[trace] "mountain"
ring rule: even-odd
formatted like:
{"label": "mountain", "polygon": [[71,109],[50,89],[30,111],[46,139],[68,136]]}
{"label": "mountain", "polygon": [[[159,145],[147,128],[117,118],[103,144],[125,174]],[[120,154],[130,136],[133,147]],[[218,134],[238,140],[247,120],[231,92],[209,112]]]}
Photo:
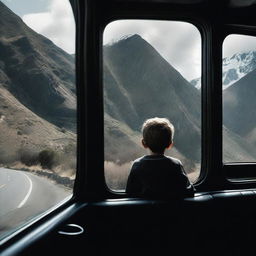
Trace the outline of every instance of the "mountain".
{"label": "mountain", "polygon": [[[0,2],[0,48],[1,52],[0,67],[0,139],[1,146],[0,164],[11,163],[24,155],[37,153],[48,147],[63,155],[62,164],[64,168],[71,163],[74,165],[70,173],[73,174],[75,169],[76,121],[75,115],[76,111],[75,76],[74,56],[68,54],[56,46],[49,40],[27,27],[21,19]],[[104,120],[105,160],[119,164],[127,163],[145,152],[141,145],[141,127],[145,119],[156,116],[169,118],[176,127],[174,145],[171,154],[181,159],[189,172],[195,169],[201,158],[201,100],[200,91],[195,88],[147,42],[138,35],[132,35],[110,45],[106,45],[103,50]],[[236,154],[237,150],[241,150],[241,159],[246,159],[250,154],[252,148],[246,144],[245,139],[233,130],[228,123],[225,129],[226,138],[228,142],[224,149],[225,156],[230,160]],[[253,127],[247,130],[246,137],[254,136],[256,131]]]}
{"label": "mountain", "polygon": [[256,160],[256,152],[255,147],[251,142],[251,141],[244,138],[233,132],[224,126],[223,127],[223,161],[226,162],[255,162]]}
{"label": "mountain", "polygon": [[223,84],[224,88],[223,89],[227,88],[246,75],[252,71],[256,68],[256,52],[254,51],[250,51],[248,52],[238,53],[233,55],[231,58],[227,57],[223,59]]}
{"label": "mountain", "polygon": [[[227,88],[249,73],[255,69],[256,67],[256,51],[247,51],[249,52],[237,53],[235,54],[230,57],[223,58],[223,89]],[[198,89],[201,88],[201,78],[197,78],[190,81],[190,83]]]}
{"label": "mountain", "polygon": [[[0,146],[1,144],[0,153],[0,164],[11,164],[25,155],[30,155],[32,157],[45,149],[50,148],[62,154],[67,148],[76,143],[76,135],[64,129],[61,129],[40,117],[27,108],[19,101],[7,90],[0,87]],[[69,158],[67,154],[65,158]]]}
{"label": "mountain", "polygon": [[[144,154],[140,142],[141,137],[140,132],[141,126],[145,119],[156,116],[169,118],[176,128],[174,140],[175,149],[171,150],[171,154],[183,160],[187,172],[195,169],[195,163],[199,163],[201,150],[201,128],[200,103],[201,99],[200,92],[184,79],[181,74],[168,63],[162,57],[151,45],[138,35],[132,35],[112,44],[104,46],[103,52],[104,60],[103,64],[104,99],[105,117],[105,160],[114,162],[117,158],[121,164],[131,160],[136,156]],[[250,143],[244,138],[238,134],[230,126],[226,126],[223,132],[225,141],[223,150],[225,160],[232,161],[237,158],[238,151],[240,161],[248,161],[256,158],[256,152]]]}
{"label": "mountain", "polygon": [[75,173],[76,121],[75,69],[74,58],[55,45],[48,39],[30,29],[22,20],[0,1],[0,52],[1,50],[0,62],[0,166],[13,166],[16,164],[24,163],[29,165],[37,163],[39,153],[45,150],[48,152],[54,152],[54,156],[58,157],[58,170],[60,174],[70,176]]}
{"label": "mountain", "polygon": [[201,78],[197,78],[190,81],[190,82],[196,89],[200,89],[201,87]]}
{"label": "mountain", "polygon": [[74,58],[55,45],[48,39],[32,30],[15,14],[10,10],[0,1],[0,45],[1,57],[0,61],[1,87],[5,88],[29,109],[41,117],[58,126],[73,130],[75,129],[76,102],[75,89],[75,71]]}
{"label": "mountain", "polygon": [[[245,76],[228,88],[223,92],[223,113],[224,123],[226,127],[243,137],[250,137],[250,133],[255,131],[256,123],[256,111],[255,113],[256,105],[256,92],[255,88],[256,78],[256,69]],[[256,137],[250,139],[253,139],[256,143]]]}
{"label": "mountain", "polygon": [[[224,159],[227,161],[255,161],[256,157],[256,151],[255,147],[256,143],[256,112],[255,114],[256,103],[255,99],[256,95],[255,85],[256,81],[256,51],[247,51],[249,52],[237,53],[230,57],[223,58],[223,133]],[[201,88],[201,79],[199,78],[190,81],[193,86],[197,88]]]}
{"label": "mountain", "polygon": [[138,35],[133,35],[118,42],[104,47],[104,87],[105,111],[113,118],[124,123],[134,131],[139,132],[145,119],[156,116],[169,118],[174,124],[176,128],[175,137],[175,146],[180,152],[189,158],[200,160],[200,92],[194,88],[184,79],[180,73],[176,70],[166,61],[162,57],[152,46]]}
{"label": "mountain", "polygon": [[106,113],[105,112],[104,119],[104,131],[105,145],[108,145],[108,149],[105,153],[105,160],[115,162],[121,164],[127,162],[128,159],[135,159],[137,155],[143,155],[144,151],[140,144],[141,138],[139,133],[134,131],[128,126],[125,123],[113,118]]}

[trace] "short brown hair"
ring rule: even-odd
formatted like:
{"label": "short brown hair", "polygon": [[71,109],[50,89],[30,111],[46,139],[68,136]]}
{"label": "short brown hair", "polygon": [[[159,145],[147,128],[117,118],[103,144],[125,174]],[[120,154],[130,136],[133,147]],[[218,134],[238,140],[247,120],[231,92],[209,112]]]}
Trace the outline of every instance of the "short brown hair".
{"label": "short brown hair", "polygon": [[142,128],[143,140],[147,147],[148,146],[151,151],[155,153],[163,153],[166,148],[172,143],[173,143],[174,130],[174,126],[172,125],[168,119],[155,117],[156,118],[151,118],[146,120],[143,125]]}

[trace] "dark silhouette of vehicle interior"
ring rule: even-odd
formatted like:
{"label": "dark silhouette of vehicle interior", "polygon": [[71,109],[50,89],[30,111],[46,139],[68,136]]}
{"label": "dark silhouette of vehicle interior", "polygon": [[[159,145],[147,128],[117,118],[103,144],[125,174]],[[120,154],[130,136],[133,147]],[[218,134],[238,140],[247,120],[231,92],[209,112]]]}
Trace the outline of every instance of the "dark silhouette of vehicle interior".
{"label": "dark silhouette of vehicle interior", "polygon": [[[77,124],[77,171],[72,198],[63,204],[43,216],[28,223],[19,230],[2,241],[0,251],[1,256],[27,255],[187,255],[256,255],[255,239],[256,219],[256,163],[248,162],[224,163],[222,142],[223,138],[222,49],[224,39],[229,35],[235,34],[256,36],[256,1],[227,0],[223,1],[201,0],[70,0],[76,23],[76,56]],[[102,50],[103,32],[106,25],[113,21],[123,19],[169,20],[189,22],[195,25],[200,32],[202,40],[201,125],[202,132],[201,143],[201,169],[200,176],[194,184],[196,194],[182,198],[158,199],[130,198],[126,193],[110,190],[106,184],[104,174],[104,113],[103,108],[104,100],[102,76],[103,71],[102,58]],[[252,114],[256,110],[251,108]]]}

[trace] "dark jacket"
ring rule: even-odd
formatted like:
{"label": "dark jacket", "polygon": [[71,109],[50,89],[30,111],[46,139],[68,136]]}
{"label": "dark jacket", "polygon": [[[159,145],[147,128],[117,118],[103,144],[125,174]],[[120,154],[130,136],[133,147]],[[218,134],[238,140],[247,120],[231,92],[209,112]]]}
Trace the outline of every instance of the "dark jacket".
{"label": "dark jacket", "polygon": [[158,198],[183,197],[187,195],[192,195],[194,191],[193,185],[191,185],[185,173],[181,162],[177,159],[170,157],[162,155],[148,155],[140,158],[134,161],[128,180],[126,188],[126,192],[131,196],[139,197],[154,198]]}

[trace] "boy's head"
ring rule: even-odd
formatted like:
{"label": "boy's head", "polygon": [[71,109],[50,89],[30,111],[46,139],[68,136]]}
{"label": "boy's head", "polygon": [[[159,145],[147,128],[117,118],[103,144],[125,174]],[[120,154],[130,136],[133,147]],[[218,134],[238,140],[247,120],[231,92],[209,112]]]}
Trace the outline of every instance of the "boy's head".
{"label": "boy's head", "polygon": [[156,118],[147,119],[144,123],[142,127],[143,140],[142,141],[144,147],[148,147],[153,153],[157,153],[160,154],[164,153],[165,149],[169,147],[173,142],[174,131],[174,127],[170,122],[168,119],[155,117]]}

